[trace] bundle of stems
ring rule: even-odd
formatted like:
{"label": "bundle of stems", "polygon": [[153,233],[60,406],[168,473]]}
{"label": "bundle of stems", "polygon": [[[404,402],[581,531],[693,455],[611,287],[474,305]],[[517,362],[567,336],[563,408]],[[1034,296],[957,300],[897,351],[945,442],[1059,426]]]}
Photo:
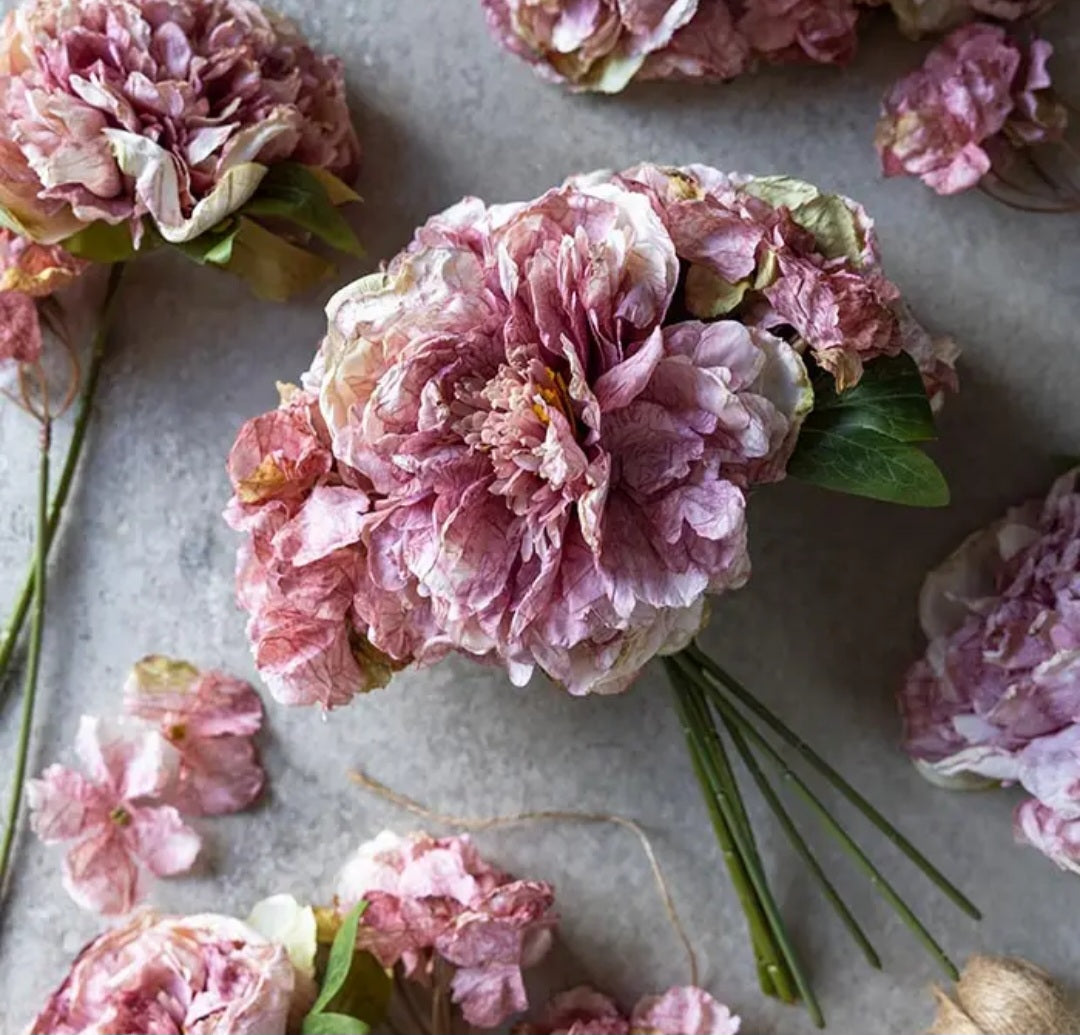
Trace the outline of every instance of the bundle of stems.
{"label": "bundle of stems", "polygon": [[859,792],[750,692],[695,645],[664,659],[697,779],[701,787],[718,842],[748,924],[761,987],[766,994],[789,1004],[802,1001],[817,1027],[824,1027],[824,1017],[805,968],[795,949],[762,864],[729,751],[733,750],[772,812],[785,835],[871,967],[881,969],[880,957],[803,837],[761,763],[773,769],[780,781],[805,802],[830,836],[835,839],[947,975],[955,981],[959,971],[921,921],[809,785],[788,763],[770,736],[792,748],[802,762],[831,785],[969,917],[980,919],[980,911]]}

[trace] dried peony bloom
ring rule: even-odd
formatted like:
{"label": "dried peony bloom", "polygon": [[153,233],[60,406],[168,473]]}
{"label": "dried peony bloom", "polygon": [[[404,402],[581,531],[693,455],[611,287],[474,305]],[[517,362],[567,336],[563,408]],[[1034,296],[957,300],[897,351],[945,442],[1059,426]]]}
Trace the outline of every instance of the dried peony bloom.
{"label": "dried peony bloom", "polygon": [[137,1032],[152,1035],[285,1035],[290,1010],[298,979],[285,948],[266,940],[249,926],[230,917],[208,914],[186,917],[161,917],[144,910],[121,926],[102,934],[82,950],[68,975],[28,1030],[30,1035],[72,1035],[89,1032]]}
{"label": "dried peony bloom", "polygon": [[153,724],[179,754],[178,778],[168,791],[167,801],[186,815],[216,815],[244,810],[259,797],[266,781],[252,737],[262,726],[263,710],[258,694],[249,684],[217,672],[201,673],[188,663],[152,655],[136,664],[124,688],[124,711]]}
{"label": "dried peony bloom", "polygon": [[168,241],[191,241],[249,199],[269,164],[289,159],[348,176],[355,172],[360,150],[346,107],[341,63],[313,52],[288,21],[267,13],[250,0],[90,0],[76,4],[58,0],[29,0],[7,16],[0,53],[0,200],[36,240],[55,243],[93,221],[130,224],[137,244],[144,215]]}
{"label": "dried peony bloom", "polygon": [[991,527],[970,537],[942,566],[928,576],[920,600],[920,620],[930,642],[925,656],[909,672],[899,698],[905,726],[905,747],[927,774],[943,782],[974,776],[996,781],[1018,782],[1036,798],[1018,814],[1018,831],[1045,831],[1036,844],[1044,843],[1058,824],[1080,818],[1080,744],[1077,723],[1080,705],[1080,470],[1074,470],[1057,481],[1045,501],[1014,508]]}
{"label": "dried peony bloom", "polygon": [[515,1029],[522,1035],[737,1035],[741,1020],[702,989],[690,986],[672,988],[663,995],[641,999],[628,1018],[610,998],[586,986],[581,986],[553,997],[538,1022],[532,1022]]}
{"label": "dried peony bloom", "polygon": [[421,833],[402,838],[387,830],[363,845],[344,867],[337,881],[337,899],[344,910],[362,899],[368,903],[361,920],[357,946],[371,952],[386,968],[401,964],[407,978],[430,982],[438,960],[452,967],[451,992],[468,1023],[491,1028],[528,1007],[522,971],[538,963],[551,944],[553,888],[544,882],[518,881],[486,864],[467,836],[435,839]]}
{"label": "dried peony bloom", "polygon": [[243,427],[228,463],[235,494],[225,516],[248,537],[238,562],[238,588],[258,666],[277,698],[336,707],[409,663],[431,664],[453,649],[505,667],[523,685],[538,667],[575,694],[624,690],[651,657],[684,647],[704,622],[704,595],[741,587],[749,572],[744,504],[750,485],[781,479],[813,397],[804,355],[833,373],[841,389],[859,381],[865,361],[909,350],[936,387],[948,383],[950,352],[938,349],[904,309],[896,289],[881,273],[872,223],[861,207],[795,180],[728,176],[703,166],[672,170],[644,164],[619,175],[581,176],[529,203],[488,207],[472,198],[431,219],[385,270],[341,290],[328,306],[329,330],[302,390],[289,390],[278,410]]}
{"label": "dried peony bloom", "polygon": [[179,760],[171,746],[156,732],[132,731],[119,724],[116,729],[106,729],[99,720],[85,715],[80,722],[75,748],[86,770],[85,775],[55,764],[46,769],[41,778],[27,783],[32,828],[45,843],[75,841],[64,859],[63,886],[80,907],[109,915],[129,912],[142,896],[145,870],[156,876],[170,876],[189,870],[200,849],[200,837],[184,823],[175,807],[149,803],[160,798],[174,778]]}
{"label": "dried peony bloom", "polygon": [[1080,814],[1060,814],[1036,799],[1029,799],[1017,808],[1014,820],[1015,835],[1018,842],[1032,846],[1050,858],[1060,869],[1080,874]]}
{"label": "dried peony bloom", "polygon": [[1055,138],[1064,126],[1064,110],[1049,98],[1046,62],[1053,50],[1047,42],[1037,39],[1026,45],[1011,39],[1002,27],[976,22],[956,30],[928,56],[922,67],[896,83],[884,100],[875,140],[886,176],[916,175],[939,194],[953,194],[973,187],[991,170],[992,160],[988,149],[1000,139],[1029,144]]}
{"label": "dried peony bloom", "polygon": [[753,51],[775,61],[807,60],[827,64],[843,64],[853,57],[857,48],[857,25],[859,11],[854,0],[746,0],[744,13],[738,22],[738,28],[748,41]]}

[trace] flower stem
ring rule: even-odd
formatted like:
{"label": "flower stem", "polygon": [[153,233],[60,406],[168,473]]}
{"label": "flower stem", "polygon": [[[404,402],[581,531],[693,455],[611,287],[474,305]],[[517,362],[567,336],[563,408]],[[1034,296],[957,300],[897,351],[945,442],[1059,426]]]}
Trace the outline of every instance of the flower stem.
{"label": "flower stem", "polygon": [[[115,264],[111,270],[97,329],[92,344],[91,355],[79,401],[71,438],[48,516],[44,546],[46,557],[54,540],[79,462],[86,436],[106,349],[108,326],[112,308],[123,270],[123,264]],[[25,579],[0,645],[0,689],[4,681],[22,628],[30,608],[34,593],[36,564],[32,564]]]}
{"label": "flower stem", "polygon": [[9,806],[0,851],[0,900],[3,895],[20,814],[40,664],[46,596],[46,558],[48,531],[47,521],[51,435],[51,422],[47,415],[42,422],[37,507],[37,531],[34,561],[34,583],[29,653],[23,692],[23,704]]}
{"label": "flower stem", "polygon": [[864,797],[852,785],[743,686],[693,643],[684,652],[707,673],[714,687],[720,687],[728,692],[802,756],[804,760],[840,792],[896,847],[905,855],[960,909],[975,920],[981,919],[981,914],[977,907],[965,896]]}

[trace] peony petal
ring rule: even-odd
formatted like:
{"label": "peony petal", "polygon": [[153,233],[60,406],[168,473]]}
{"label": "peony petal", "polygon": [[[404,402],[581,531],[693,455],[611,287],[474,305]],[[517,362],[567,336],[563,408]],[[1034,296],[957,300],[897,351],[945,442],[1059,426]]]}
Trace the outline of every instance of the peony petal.
{"label": "peony petal", "polygon": [[81,774],[57,765],[52,765],[44,771],[40,779],[28,781],[27,796],[32,830],[47,844],[78,838],[106,822],[110,805],[97,788]]}
{"label": "peony petal", "polygon": [[80,720],[76,741],[76,751],[94,781],[110,789],[120,801],[159,796],[176,776],[180,757],[159,733],[131,720],[116,720],[106,722],[96,717],[83,716]]}
{"label": "peony petal", "polygon": [[228,735],[202,736],[192,730],[178,745],[182,759],[179,781],[167,800],[186,815],[219,815],[241,811],[248,808],[260,797],[266,782],[266,775],[250,737]]}
{"label": "peony petal", "polygon": [[108,915],[116,915],[129,912],[142,896],[142,884],[139,873],[118,825],[110,823],[72,847],[65,857],[62,876],[64,888],[75,902],[83,909]]}
{"label": "peony petal", "polygon": [[201,848],[201,840],[198,834],[184,823],[176,809],[170,806],[150,806],[130,809],[130,822],[121,829],[123,838],[133,856],[141,862],[156,876],[170,876],[185,872],[191,868]]}

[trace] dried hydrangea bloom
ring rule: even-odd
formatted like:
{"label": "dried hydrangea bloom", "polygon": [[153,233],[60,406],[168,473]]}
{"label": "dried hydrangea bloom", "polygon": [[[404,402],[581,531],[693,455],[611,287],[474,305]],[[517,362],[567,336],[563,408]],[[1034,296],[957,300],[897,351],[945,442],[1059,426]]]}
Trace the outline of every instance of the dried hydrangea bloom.
{"label": "dried hydrangea bloom", "polygon": [[553,888],[544,882],[518,881],[485,863],[467,836],[435,839],[421,833],[402,837],[386,831],[361,846],[340,873],[337,884],[337,899],[344,910],[362,899],[369,904],[362,916],[357,945],[373,953],[384,967],[401,965],[408,978],[430,982],[438,959],[453,968],[450,990],[468,1023],[491,1028],[528,1007],[522,971],[538,963],[551,944]]}
{"label": "dried hydrangea bloom", "polygon": [[60,0],[29,0],[7,16],[0,52],[0,200],[38,240],[54,243],[91,222],[130,223],[137,243],[143,216],[148,216],[167,241],[192,240],[245,202],[255,190],[267,164],[288,159],[351,176],[360,155],[346,105],[341,63],[312,51],[289,22],[265,12],[252,0],[88,0],[77,5]]}
{"label": "dried hydrangea bloom", "polygon": [[[1076,722],[1080,709],[1080,472],[1074,470],[1057,481],[1045,501],[1011,509],[1003,519],[969,539],[939,568],[928,576],[920,602],[920,620],[930,642],[925,657],[910,670],[899,697],[905,725],[905,747],[928,774],[943,781],[974,776],[1021,784],[1047,812],[1028,804],[1026,816],[1058,821],[1080,818],[1080,753]],[[1034,829],[1030,818],[1017,829]]]}
{"label": "dried hydrangea bloom", "polygon": [[738,1035],[740,1020],[704,990],[692,986],[676,987],[661,995],[642,999],[628,1017],[613,1000],[587,986],[581,986],[555,996],[537,1022],[531,1022],[516,1029],[522,1035]]}
{"label": "dried hydrangea bloom", "polygon": [[138,1032],[142,1035],[284,1035],[297,980],[286,950],[266,940],[248,925],[229,917],[207,914],[188,917],[161,917],[145,910],[124,924],[101,935],[82,950],[68,975],[29,1028],[29,1035],[75,1035],[87,1032]]}
{"label": "dried hydrangea bloom", "polygon": [[124,711],[153,724],[179,755],[178,778],[168,790],[167,801],[188,815],[216,815],[244,810],[260,796],[266,780],[252,737],[262,726],[263,710],[260,698],[251,685],[218,672],[202,673],[187,663],[153,655],[137,663],[124,686]]}
{"label": "dried hydrangea bloom", "polygon": [[174,778],[179,760],[167,742],[155,732],[125,728],[106,729],[98,719],[82,717],[75,748],[87,774],[52,765],[38,779],[29,781],[27,790],[33,830],[46,844],[75,841],[64,858],[63,886],[80,907],[108,915],[129,912],[142,897],[146,871],[156,876],[170,876],[189,870],[200,849],[200,837],[184,823],[174,806],[155,804]]}
{"label": "dried hydrangea bloom", "polygon": [[1034,143],[1056,138],[1064,124],[1064,110],[1050,99],[1046,62],[1053,50],[1047,42],[1036,39],[1026,45],[1009,37],[1002,27],[977,22],[956,30],[928,56],[922,67],[896,83],[885,98],[875,140],[886,176],[915,175],[939,194],[954,194],[975,186],[991,170],[992,158],[988,150],[1000,142]]}

